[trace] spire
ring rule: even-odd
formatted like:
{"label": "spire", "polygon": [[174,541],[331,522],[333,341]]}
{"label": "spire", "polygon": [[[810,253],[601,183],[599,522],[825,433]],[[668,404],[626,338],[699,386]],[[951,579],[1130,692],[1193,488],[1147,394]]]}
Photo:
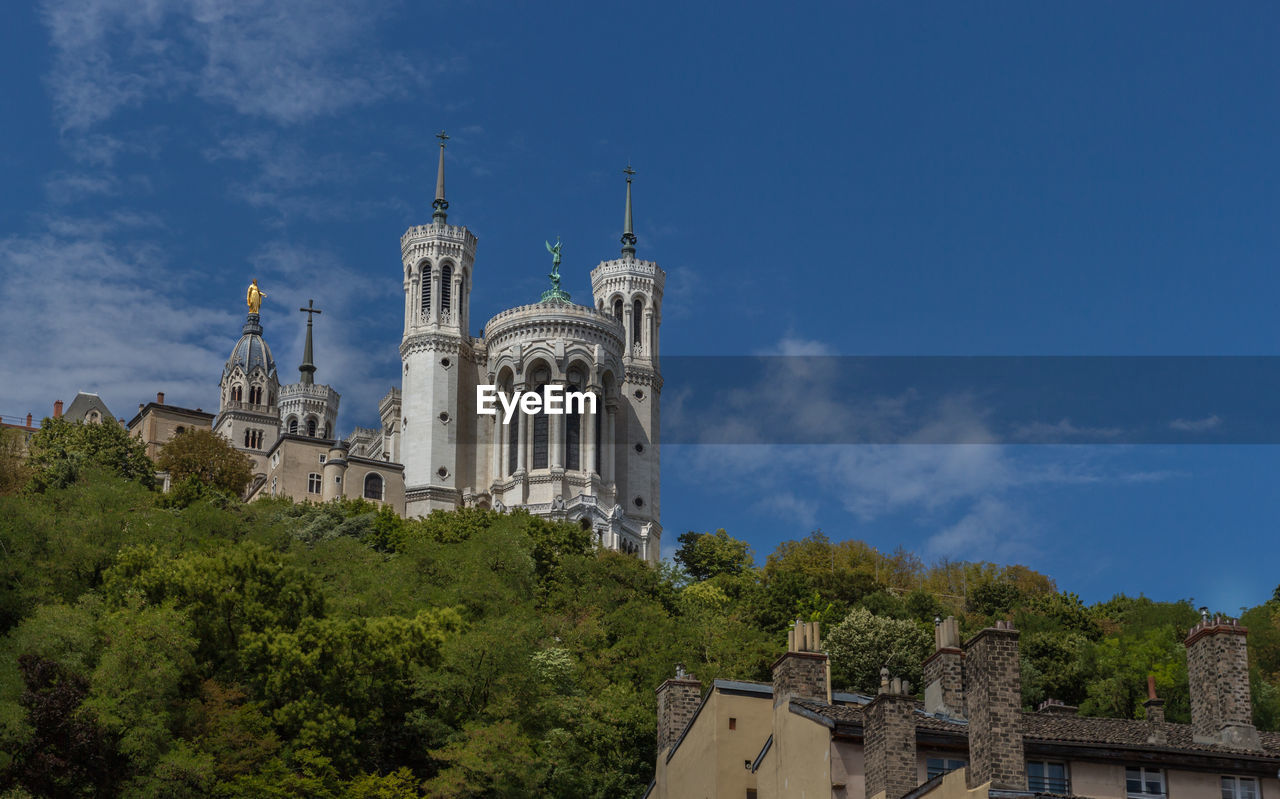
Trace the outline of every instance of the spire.
{"label": "spire", "polygon": [[438,171],[435,196],[432,206],[434,210],[432,219],[433,223],[444,224],[447,216],[448,203],[445,197],[445,186],[444,153],[446,142],[449,138],[443,130],[435,136],[440,140],[440,149]]}
{"label": "spire", "polygon": [[627,186],[624,225],[624,231],[620,240],[623,245],[621,252],[625,258],[634,258],[635,252],[636,237],[633,231],[632,202],[631,189],[632,177],[635,173],[630,164],[622,171],[627,175],[626,180]]}
{"label": "spire", "polygon": [[316,368],[313,362],[313,349],[312,326],[314,315],[323,312],[314,308],[313,300],[309,299],[307,308],[300,308],[300,311],[308,314],[306,337],[302,364],[299,367],[301,378],[301,383],[305,385],[313,385]]}

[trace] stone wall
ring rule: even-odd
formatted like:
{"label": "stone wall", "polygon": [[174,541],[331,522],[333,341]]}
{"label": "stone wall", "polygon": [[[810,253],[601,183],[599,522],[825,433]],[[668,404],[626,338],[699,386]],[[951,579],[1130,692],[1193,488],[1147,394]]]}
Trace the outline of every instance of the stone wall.
{"label": "stone wall", "polygon": [[666,680],[656,691],[657,697],[657,749],[660,757],[676,742],[696,712],[701,702],[701,683],[694,676],[681,674],[674,678]]}
{"label": "stone wall", "polygon": [[995,787],[1025,790],[1026,776],[1022,742],[1020,664],[1018,646],[1019,635],[1009,622],[997,622],[997,627],[982,630],[964,646],[964,658],[966,707],[969,726],[969,762],[967,782],[971,789],[989,781]]}

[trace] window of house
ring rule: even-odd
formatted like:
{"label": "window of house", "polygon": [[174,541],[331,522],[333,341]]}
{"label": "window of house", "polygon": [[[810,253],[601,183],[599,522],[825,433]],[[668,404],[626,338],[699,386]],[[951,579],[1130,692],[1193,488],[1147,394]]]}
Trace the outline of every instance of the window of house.
{"label": "window of house", "polygon": [[185,428],[182,426],[177,426],[176,429],[175,433],[176,435],[180,435],[185,432]]}
{"label": "window of house", "polygon": [[323,453],[319,455],[319,461],[320,465],[325,463],[327,459],[327,455]]}
{"label": "window of house", "polygon": [[623,319],[623,302],[621,298],[617,298],[614,302],[613,307],[613,315],[616,319],[621,320]]}
{"label": "window of house", "polygon": [[381,501],[383,498],[383,481],[380,475],[375,473],[371,473],[366,476],[364,484],[364,498]]}
{"label": "window of house", "polygon": [[278,483],[278,478],[274,477],[273,476],[271,486],[271,495],[276,497],[277,493]]}
{"label": "window of house", "polygon": [[1150,797],[1167,797],[1163,772],[1158,769],[1152,769],[1140,767],[1127,767],[1126,772],[1126,796],[1130,799],[1146,799]]}
{"label": "window of house", "polygon": [[729,717],[729,730],[736,730],[736,717]]}
{"label": "window of house", "polygon": [[929,757],[926,762],[927,768],[927,775],[926,779],[930,779],[966,766],[968,761],[960,759],[937,757]]}
{"label": "window of house", "polygon": [[308,493],[315,494],[321,494],[321,475],[316,473],[310,473],[308,476]]}
{"label": "window of house", "polygon": [[1247,777],[1238,777],[1222,776],[1221,781],[1221,793],[1222,799],[1258,799],[1260,795],[1258,782],[1255,778]]}
{"label": "window of house", "polygon": [[271,456],[271,464],[273,468],[278,467],[280,460],[280,454],[281,453],[277,452]]}
{"label": "window of house", "polygon": [[1069,794],[1066,763],[1043,761],[1030,761],[1027,763],[1028,789],[1033,790],[1064,794]]}

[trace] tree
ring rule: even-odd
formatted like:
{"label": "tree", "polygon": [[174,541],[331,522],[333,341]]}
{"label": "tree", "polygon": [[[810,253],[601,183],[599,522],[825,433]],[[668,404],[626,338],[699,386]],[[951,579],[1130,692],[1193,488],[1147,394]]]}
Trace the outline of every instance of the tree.
{"label": "tree", "polygon": [[674,557],[695,580],[703,580],[721,574],[739,574],[752,567],[754,562],[750,546],[746,542],[730,537],[724,529],[719,529],[714,533],[698,533],[691,531],[679,536],[680,547]]}
{"label": "tree", "polygon": [[29,488],[40,493],[49,488],[62,488],[75,482],[86,467],[101,467],[127,480],[137,481],[148,487],[153,487],[155,466],[146,454],[145,445],[117,424],[73,422],[64,418],[46,419],[30,440],[28,466],[32,473]]}
{"label": "tree", "polygon": [[25,486],[30,478],[30,474],[25,459],[22,442],[22,432],[12,428],[0,428],[0,496],[15,494]]}
{"label": "tree", "polygon": [[855,690],[874,694],[880,683],[880,669],[887,666],[892,676],[909,680],[917,688],[921,688],[922,661],[931,653],[933,643],[931,634],[925,627],[914,621],[876,616],[864,608],[854,608],[844,620],[831,630],[826,639],[831,665],[833,682]]}
{"label": "tree", "polygon": [[253,476],[252,462],[248,456],[237,450],[223,437],[210,430],[192,429],[174,437],[162,447],[157,462],[158,468],[169,473],[171,481],[175,486],[181,486],[193,481],[204,489],[214,489],[235,496],[242,495]]}

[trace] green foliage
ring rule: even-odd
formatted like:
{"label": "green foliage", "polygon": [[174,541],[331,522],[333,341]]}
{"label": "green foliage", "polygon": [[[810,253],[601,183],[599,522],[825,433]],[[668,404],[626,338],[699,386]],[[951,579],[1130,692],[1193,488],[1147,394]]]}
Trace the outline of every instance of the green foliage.
{"label": "green foliage", "polygon": [[754,561],[750,547],[747,542],[732,538],[724,529],[719,529],[714,533],[698,533],[691,531],[683,534],[677,539],[681,545],[673,557],[694,580],[703,580],[722,574],[740,574],[752,567]]}
{"label": "green foliage", "polygon": [[37,493],[53,488],[64,488],[74,483],[88,467],[100,467],[128,480],[135,481],[147,487],[153,487],[155,466],[146,455],[145,446],[140,440],[131,436],[124,428],[112,423],[96,423],[72,422],[64,418],[51,419],[45,418],[39,430],[31,437],[27,465],[31,472],[28,489]]}
{"label": "green foliage", "polygon": [[[1183,635],[1199,616],[1190,604],[1120,596],[1090,607],[1029,568],[988,563],[943,563],[927,568],[908,552],[881,553],[861,541],[832,541],[821,532],[782,545],[757,569],[746,546],[721,533],[684,536],[680,566],[651,567],[630,556],[597,549],[588,530],[523,514],[470,509],[407,521],[359,499],[316,504],[269,498],[246,505],[203,490],[189,501],[173,502],[100,464],[81,466],[76,480],[0,500],[0,782],[15,796],[115,796],[208,798],[486,796],[612,797],[637,795],[654,773],[655,689],[680,663],[707,682],[718,677],[766,681],[794,618],[823,623],[836,688],[874,691],[881,666],[920,687],[920,661],[933,650],[933,618],[956,614],[969,634],[996,618],[1014,618],[1021,633],[1024,705],[1052,698],[1079,704],[1086,713],[1131,717],[1141,714],[1147,675],[1154,674],[1170,720],[1187,720],[1188,703]],[[1263,729],[1280,727],[1280,601],[1247,610],[1255,722]]]}
{"label": "green foliage", "polygon": [[243,494],[253,476],[252,462],[248,456],[236,449],[222,436],[210,430],[194,428],[174,437],[161,448],[157,461],[158,468],[169,473],[173,492],[183,497],[184,505],[210,490],[237,497]]}
{"label": "green foliage", "polygon": [[915,688],[921,689],[922,662],[933,650],[931,628],[914,621],[877,616],[865,608],[854,608],[845,619],[827,634],[825,641],[830,658],[833,687],[837,685],[873,695],[880,686],[880,668],[888,668],[891,676],[909,680]]}
{"label": "green foliage", "polygon": [[0,428],[0,496],[13,495],[26,486],[31,476],[27,463],[22,431],[12,428]]}

